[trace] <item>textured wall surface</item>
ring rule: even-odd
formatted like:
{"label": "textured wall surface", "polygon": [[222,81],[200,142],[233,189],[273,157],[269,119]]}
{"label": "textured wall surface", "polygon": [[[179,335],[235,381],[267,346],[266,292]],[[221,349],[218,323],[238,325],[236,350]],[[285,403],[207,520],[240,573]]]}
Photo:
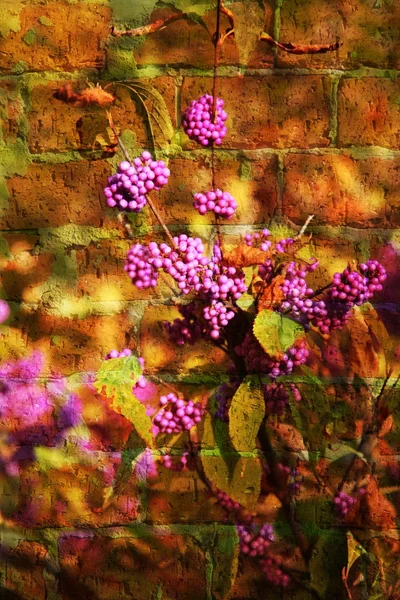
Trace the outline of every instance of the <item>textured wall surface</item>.
{"label": "textured wall surface", "polygon": [[[37,349],[46,356],[45,376],[75,378],[98,368],[110,348],[135,347],[144,358],[148,375],[171,381],[184,379],[193,396],[203,398],[227,366],[222,352],[203,343],[185,350],[172,348],[161,323],[178,315],[165,280],[153,291],[138,291],[122,271],[129,240],[114,211],[106,207],[102,188],[118,161],[117,155],[108,158],[95,139],[101,133],[107,141],[107,121],[100,107],[77,108],[54,99],[54,91],[69,81],[79,90],[89,81],[104,83],[136,78],[154,87],[163,96],[176,132],[165,151],[171,171],[170,184],[153,198],[172,232],[186,231],[212,241],[216,233],[212,219],[199,217],[192,204],[192,192],[207,189],[212,183],[210,152],[193,144],[179,127],[180,116],[190,100],[212,90],[214,52],[208,33],[194,21],[180,20],[151,35],[131,39],[110,37],[110,27],[138,27],[170,13],[150,0],[84,0],[77,2],[17,0],[0,4],[0,254],[3,296],[10,304],[12,315],[2,327],[1,359]],[[226,2],[236,14],[237,39],[228,38],[222,47],[216,90],[226,102],[228,134],[216,154],[215,184],[232,193],[240,205],[236,216],[221,228],[228,244],[247,231],[283,221],[296,231],[311,213],[314,253],[321,261],[323,273],[331,275],[352,259],[379,258],[390,274],[380,299],[380,313],[395,340],[398,335],[400,211],[400,3],[396,0],[275,0]],[[203,600],[219,597],[229,577],[232,529],[221,526],[225,515],[193,472],[162,472],[157,479],[132,478],[117,501],[100,511],[109,472],[132,428],[126,420],[90,396],[84,402],[84,416],[92,444],[94,460],[41,469],[35,461],[22,461],[19,479],[3,478],[0,502],[3,542],[7,550],[0,567],[2,597],[29,600],[157,600]],[[112,116],[133,156],[152,145],[145,109],[122,87],[111,88],[117,97]],[[335,53],[297,56],[278,51],[257,40],[261,29],[283,42],[326,43],[340,38],[344,43]],[[267,598],[263,576],[249,564],[238,576],[231,597],[235,599]],[[148,210],[131,220],[134,236],[143,240],[163,237]],[[209,29],[215,30],[215,9],[203,14]],[[315,510],[309,518],[323,529],[325,515]],[[228,27],[227,17],[222,15],[222,30]],[[163,134],[154,124],[156,140]]]}

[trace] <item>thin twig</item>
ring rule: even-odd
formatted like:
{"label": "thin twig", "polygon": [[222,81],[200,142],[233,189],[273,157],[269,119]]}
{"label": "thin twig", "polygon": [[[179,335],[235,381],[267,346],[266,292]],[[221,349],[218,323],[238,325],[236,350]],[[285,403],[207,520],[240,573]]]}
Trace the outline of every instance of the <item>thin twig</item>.
{"label": "thin twig", "polygon": [[259,37],[259,41],[264,41],[271,45],[279,48],[289,53],[296,54],[319,54],[337,50],[341,45],[342,47],[343,42],[337,40],[335,43],[324,45],[308,45],[288,43],[282,43],[277,41],[268,34],[262,31]]}
{"label": "thin twig", "polygon": [[154,22],[138,28],[124,31],[116,30],[114,26],[111,29],[111,34],[115,37],[129,36],[132,37],[142,36],[154,33],[162,29],[168,24],[174,21],[178,20],[182,18],[186,18],[186,13],[180,13],[182,14],[171,15],[163,19],[156,20]]}
{"label": "thin twig", "polygon": [[307,219],[305,223],[303,225],[299,233],[296,235],[294,239],[296,240],[301,238],[305,232],[309,224],[314,217],[314,215],[310,215]]}

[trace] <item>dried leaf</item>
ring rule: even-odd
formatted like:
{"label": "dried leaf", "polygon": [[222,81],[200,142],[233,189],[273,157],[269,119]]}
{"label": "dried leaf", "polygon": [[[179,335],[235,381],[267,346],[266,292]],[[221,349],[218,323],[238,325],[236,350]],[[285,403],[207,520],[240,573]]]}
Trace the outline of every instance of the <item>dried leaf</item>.
{"label": "dried leaf", "polygon": [[284,293],[282,292],[281,285],[285,278],[283,275],[277,275],[273,280],[269,286],[265,287],[260,297],[258,302],[258,306],[259,312],[265,309],[271,310],[276,302],[281,302],[284,297]]}
{"label": "dried leaf", "polygon": [[106,106],[114,102],[115,98],[113,95],[106,91],[98,85],[95,87],[89,87],[85,89],[80,93],[74,91],[71,84],[68,83],[55,92],[54,97],[75,107],[84,107],[92,104],[96,104],[102,107]]}
{"label": "dried leaf", "polygon": [[265,252],[242,243],[231,251],[226,253],[224,251],[224,262],[230,266],[241,267],[245,267],[264,264],[271,254]]}
{"label": "dried leaf", "polygon": [[354,519],[354,524],[364,529],[383,530],[396,529],[396,510],[392,504],[382,493],[379,488],[378,482],[375,477],[371,477],[366,490],[360,500],[360,508],[357,512]]}
{"label": "dried leaf", "polygon": [[393,415],[389,415],[383,422],[380,428],[379,434],[378,437],[382,438],[389,433],[392,429],[394,424]]}

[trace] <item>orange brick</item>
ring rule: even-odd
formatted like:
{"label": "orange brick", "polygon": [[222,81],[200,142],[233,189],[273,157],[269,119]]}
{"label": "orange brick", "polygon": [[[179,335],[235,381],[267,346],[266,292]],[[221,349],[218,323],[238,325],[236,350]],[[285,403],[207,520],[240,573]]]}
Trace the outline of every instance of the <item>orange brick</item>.
{"label": "orange brick", "polygon": [[24,138],[26,134],[23,124],[25,111],[26,110],[16,81],[11,79],[9,80],[5,79],[0,82],[0,121],[3,141],[7,143],[16,143],[19,138]]}
{"label": "orange brick", "polygon": [[20,21],[21,29],[17,33],[11,32],[6,39],[0,39],[0,67],[4,70],[11,70],[20,60],[27,70],[48,70],[52,69],[68,71],[85,68],[101,68],[104,64],[104,44],[109,32],[111,11],[108,7],[94,4],[86,4],[82,2],[71,4],[57,1],[50,2],[45,5],[28,5],[23,7],[20,13]]}
{"label": "orange brick", "polygon": [[353,145],[373,145],[394,148],[400,148],[400,107],[398,101],[400,94],[400,79],[395,80],[382,78],[367,78],[360,79],[344,79],[339,87],[338,114],[338,145],[342,147]]}
{"label": "orange brick", "polygon": [[49,253],[45,253],[32,256],[30,252],[26,251],[19,252],[14,260],[8,261],[2,274],[2,283],[8,300],[30,302],[38,302],[41,298],[40,286],[50,277],[53,265],[55,260],[53,255]]}
{"label": "orange brick", "polygon": [[196,540],[187,535],[167,534],[152,536],[148,529],[138,533],[141,537],[134,537],[134,530],[125,531],[123,537],[115,538],[102,536],[64,535],[60,540],[59,546],[61,570],[60,585],[63,600],[73,600],[78,592],[81,600],[128,600],[133,597],[142,600],[151,600],[161,584],[163,592],[167,597],[175,597],[181,600],[203,600],[206,596],[206,564],[205,551]]}
{"label": "orange brick", "polygon": [[81,161],[62,164],[31,164],[25,176],[14,176],[7,181],[10,196],[9,207],[0,220],[0,229],[25,229],[42,227],[54,227],[69,223],[99,226],[106,209],[103,189],[111,172],[111,167],[106,161],[98,161],[90,162]]}
{"label": "orange brick", "polygon": [[280,12],[280,41],[305,44],[330,44],[339,39],[344,43],[338,51],[315,55],[294,55],[278,50],[278,62],[279,66],[355,68],[363,65],[386,68],[399,68],[399,37],[397,33],[397,25],[400,17],[399,6],[391,3],[368,0],[361,2],[357,0],[339,0],[335,2],[328,0],[286,0],[282,4]]}
{"label": "orange brick", "polygon": [[[182,65],[200,68],[211,68],[214,64],[214,47],[209,34],[204,27],[191,21],[182,19],[172,23],[152,35],[143,37],[134,51],[134,56],[138,65],[156,64],[161,65]],[[251,68],[266,68],[273,65],[273,53],[270,47],[257,41],[259,33],[262,29],[271,33],[273,17],[273,2],[265,2],[263,10],[255,0],[244,2],[235,2],[231,8],[236,16],[235,25],[237,33],[240,23],[242,30],[245,26],[245,20],[247,16],[247,32],[249,37],[249,20],[255,21],[254,31],[247,52],[248,56],[245,63],[241,60],[242,54],[237,41],[234,37],[230,37],[225,40],[219,52],[219,65],[231,65],[244,64]],[[216,13],[214,9],[205,13],[203,20],[211,34],[214,34],[216,26]],[[151,14],[151,21],[164,18],[172,13],[167,9],[158,9]],[[224,34],[230,26],[228,18],[221,13],[221,30]]]}
{"label": "orange brick", "polygon": [[313,224],[344,225],[355,227],[385,227],[392,228],[399,225],[399,200],[397,192],[400,166],[399,159],[382,160],[378,158],[354,159],[349,156],[327,155],[321,156],[293,154],[286,157],[285,166],[284,213],[297,224],[303,223],[310,214],[314,214]]}
{"label": "orange brick", "polygon": [[45,600],[46,596],[46,585],[43,573],[45,567],[47,551],[46,547],[36,542],[20,540],[15,548],[7,549],[5,544],[3,548],[3,560],[5,564],[5,575],[4,582],[5,588],[2,586],[1,590],[4,597],[13,598],[24,598],[28,600]]}
{"label": "orange brick", "polygon": [[[13,316],[3,338],[5,344],[14,339],[15,335],[19,334],[23,336],[23,346],[20,351],[35,350],[43,351],[47,366],[46,374],[65,375],[81,371],[95,371],[111,348],[135,347],[134,341],[129,332],[131,325],[129,318],[126,313],[110,316],[91,316],[84,319],[59,317],[40,311],[19,309]],[[71,298],[72,307],[75,300]]]}
{"label": "orange brick", "polygon": [[[262,160],[246,161],[244,157],[230,160],[226,158],[217,159],[215,169],[215,187],[231,193],[238,203],[238,208],[235,214],[230,220],[221,220],[227,224],[245,224],[262,223],[268,220],[273,214],[277,204],[277,189],[276,184],[277,162],[275,157],[267,157]],[[215,220],[214,213],[208,213],[204,216],[200,216],[193,206],[193,194],[199,192],[205,192],[212,189],[212,170],[208,160],[200,156],[195,160],[190,160],[183,158],[170,159],[169,166],[171,173],[170,183],[159,193],[159,200],[157,205],[162,216],[167,223],[188,224],[212,224]],[[245,178],[240,176],[242,167],[248,167],[249,175]]]}
{"label": "orange brick", "polygon": [[[226,78],[221,76],[217,82],[217,95],[225,100],[225,107],[228,117],[226,124],[228,132],[222,143],[222,148],[257,148],[268,147],[281,148],[296,147],[305,148],[329,145],[329,106],[330,84],[329,78],[312,75],[308,76],[266,76],[262,77],[252,76]],[[197,79],[187,77],[183,82],[181,107],[183,112],[192,100],[197,98],[204,93],[212,93],[212,80],[208,78]],[[189,147],[195,147],[195,142],[191,142],[186,138]]]}

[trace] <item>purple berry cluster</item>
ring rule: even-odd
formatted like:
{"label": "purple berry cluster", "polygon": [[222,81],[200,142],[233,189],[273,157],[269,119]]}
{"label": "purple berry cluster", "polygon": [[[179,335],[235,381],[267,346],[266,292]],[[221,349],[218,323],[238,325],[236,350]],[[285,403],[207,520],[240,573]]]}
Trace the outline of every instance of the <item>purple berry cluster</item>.
{"label": "purple berry cluster", "polygon": [[158,277],[158,273],[153,263],[155,259],[150,247],[151,243],[148,247],[138,243],[133,245],[132,245],[127,254],[124,269],[128,274],[131,279],[133,284],[139,289],[145,289],[157,286]]}
{"label": "purple berry cluster", "polygon": [[[132,355],[132,351],[128,348],[124,348],[120,353],[118,350],[112,350],[105,356],[105,360],[128,357]],[[142,388],[146,387],[147,381],[142,374],[139,379],[135,385],[133,389],[138,388]],[[144,357],[137,357],[143,372],[144,368]]]}
{"label": "purple berry cluster", "polygon": [[289,246],[293,245],[294,241],[292,238],[285,238],[287,239],[282,239],[274,245],[277,253],[285,253],[287,250]]}
{"label": "purple berry cluster", "polygon": [[188,462],[188,458],[189,452],[184,452],[181,457],[174,457],[174,461],[171,456],[167,454],[162,456],[160,460],[167,469],[179,472],[183,471],[186,467]]}
{"label": "purple berry cluster", "polygon": [[221,328],[227,326],[229,321],[235,316],[234,311],[228,309],[222,302],[213,300],[210,306],[204,307],[203,312],[204,318],[208,325],[207,334],[210,338],[214,339],[218,339],[220,336],[220,332]]}
{"label": "purple berry cluster", "polygon": [[194,426],[201,421],[205,408],[199,403],[194,403],[192,400],[186,401],[177,397],[173,392],[160,397],[160,403],[161,409],[154,418],[154,424],[159,427],[161,433],[171,434],[189,430]]}
{"label": "purple berry cluster", "polygon": [[[290,395],[289,391],[284,384],[273,382],[274,383],[262,385],[262,387],[267,411],[272,414],[282,415],[285,409],[289,403]],[[294,398],[298,403],[301,399],[301,394],[295,384],[292,383],[288,386]]]}
{"label": "purple berry cluster", "polygon": [[281,560],[279,557],[268,557],[259,561],[265,575],[268,581],[277,587],[281,587],[286,588],[290,584],[291,580],[289,575],[287,574],[280,568]]}
{"label": "purple berry cluster", "polygon": [[220,145],[227,132],[227,129],[224,124],[227,118],[227,113],[223,110],[224,102],[221,98],[216,98],[215,107],[215,117],[213,120],[214,100],[212,95],[205,94],[197,100],[193,100],[185,111],[182,118],[182,125],[185,132],[189,138],[194,140],[203,146]]}
{"label": "purple berry cluster", "polygon": [[109,207],[116,207],[120,210],[130,212],[140,212],[147,203],[146,195],[153,190],[159,190],[168,183],[170,172],[164,161],[158,161],[152,160],[152,156],[148,151],[144,151],[140,157],[135,158],[132,164],[125,160],[118,165],[117,172],[108,178],[108,186],[104,188],[104,193]]}
{"label": "purple berry cluster", "polygon": [[234,349],[237,355],[244,357],[248,372],[263,373],[268,374],[270,378],[274,379],[280,376],[291,374],[294,367],[305,363],[308,357],[309,352],[304,341],[298,341],[277,359],[272,358],[265,352],[252,332],[248,332],[241,345],[235,347]]}
{"label": "purple berry cluster", "polygon": [[[351,510],[358,500],[358,497],[355,498],[343,492],[338,492],[334,497],[333,501],[335,513],[341,518],[345,518]],[[358,496],[364,495],[366,489],[362,488],[358,492]]]}
{"label": "purple berry cluster", "polygon": [[272,244],[272,243],[268,238],[270,235],[270,231],[267,229],[263,229],[261,233],[246,234],[244,238],[246,245],[250,247],[256,247],[265,252],[269,250]]}
{"label": "purple berry cluster", "polygon": [[196,193],[194,196],[194,208],[202,215],[206,214],[209,211],[214,212],[216,216],[226,217],[228,219],[233,216],[238,206],[236,201],[228,192],[224,192],[219,189],[213,190],[204,193]]}
{"label": "purple berry cluster", "polygon": [[233,499],[225,492],[219,489],[218,488],[215,494],[215,495],[219,504],[224,508],[230,512],[234,511],[238,511],[241,507],[241,506],[238,502]]}
{"label": "purple berry cluster", "polygon": [[195,314],[195,303],[189,303],[188,305],[180,306],[178,310],[182,314],[183,319],[176,318],[172,323],[167,321],[164,322],[170,342],[182,347],[186,343],[192,345],[202,338],[203,330]]}
{"label": "purple berry cluster", "polygon": [[314,295],[314,290],[307,285],[306,278],[307,274],[315,271],[319,265],[319,261],[315,260],[310,264],[299,266],[294,260],[287,265],[284,282],[281,285],[281,289],[284,294],[284,299],[279,309],[285,312],[291,312],[295,317],[304,316],[309,320],[315,317],[319,318],[327,315],[324,301],[314,301],[310,298]]}
{"label": "purple berry cluster", "polygon": [[265,556],[270,545],[275,539],[272,524],[265,524],[257,530],[254,526],[237,525],[236,528],[238,533],[239,539],[240,550],[242,553],[251,557],[263,557]]}

